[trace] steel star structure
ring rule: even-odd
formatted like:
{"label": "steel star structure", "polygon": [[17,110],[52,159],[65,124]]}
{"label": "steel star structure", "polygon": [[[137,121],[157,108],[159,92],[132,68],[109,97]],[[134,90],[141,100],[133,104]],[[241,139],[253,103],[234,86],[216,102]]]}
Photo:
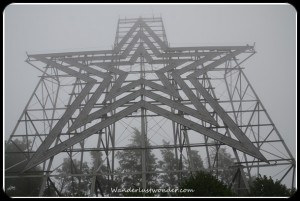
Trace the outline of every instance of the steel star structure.
{"label": "steel star structure", "polygon": [[[89,177],[91,181],[90,196],[98,195],[101,185],[96,176],[101,174],[113,181],[117,175],[141,174],[142,187],[147,188],[146,174],[165,174],[169,171],[148,172],[147,167],[146,150],[153,150],[158,159],[160,149],[172,149],[179,162],[177,170],[173,171],[179,175],[185,172],[192,173],[201,169],[193,165],[190,156],[191,150],[198,150],[204,161],[207,169],[217,175],[225,169],[233,169],[232,184],[238,181],[239,185],[232,185],[236,191],[249,190],[248,180],[254,175],[270,172],[281,181],[289,176],[294,186],[295,160],[245,75],[242,64],[255,53],[254,46],[216,46],[194,47],[169,47],[162,19],[157,17],[156,18],[119,19],[114,47],[110,50],[38,54],[30,54],[26,61],[43,72],[39,82],[33,93],[8,141],[10,143],[17,139],[26,139],[27,147],[25,151],[19,150],[26,156],[26,160],[20,161],[9,167],[5,167],[6,179],[24,177],[44,177],[39,196],[42,196],[47,185],[56,189],[56,183],[62,176],[57,171],[61,164],[63,158],[75,159],[83,163],[90,160],[89,151],[102,152],[105,160],[96,162],[97,168],[90,174],[83,174],[81,170],[70,173],[67,177]],[[139,129],[145,141],[150,139],[151,147],[142,142],[141,153],[142,169],[138,172],[117,172],[118,160],[115,156],[117,151],[133,149],[127,146],[133,128]],[[224,146],[233,155],[235,165],[230,167],[218,166],[218,154],[212,155],[212,149],[217,151]],[[43,174],[30,175],[26,173],[36,166],[40,166]],[[99,167],[104,164],[107,168],[107,172],[99,171]],[[187,168],[182,168],[184,159],[190,162]],[[169,145],[162,144],[162,140],[169,141]],[[12,156],[12,152],[5,153]]]}

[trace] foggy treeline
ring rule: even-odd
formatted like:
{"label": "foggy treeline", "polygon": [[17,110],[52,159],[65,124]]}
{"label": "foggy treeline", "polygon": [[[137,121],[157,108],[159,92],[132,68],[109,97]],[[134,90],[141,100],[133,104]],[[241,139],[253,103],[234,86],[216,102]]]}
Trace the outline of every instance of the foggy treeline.
{"label": "foggy treeline", "polygon": [[[92,182],[95,182],[95,194],[105,196],[127,196],[127,193],[113,193],[111,189],[121,188],[126,189],[133,188],[131,189],[143,188],[142,181],[142,174],[133,174],[142,171],[142,151],[141,147],[143,138],[139,130],[135,129],[128,145],[133,148],[120,151],[116,151],[115,156],[119,163],[119,167],[115,168],[116,175],[108,174],[111,167],[107,167],[105,155],[100,151],[90,151],[91,160],[92,159],[90,163],[86,162],[81,163],[78,159],[64,158],[63,162],[60,167],[56,170],[60,177],[52,177],[46,181],[46,186],[42,196],[89,196],[91,188]],[[160,149],[161,159],[157,159],[152,149],[145,149],[146,171],[151,173],[146,175],[146,185],[147,189],[167,189],[169,188],[174,189],[179,188],[181,182],[191,175],[187,172],[180,172],[176,170],[191,170],[192,167],[195,170],[205,170],[204,163],[198,151],[194,150],[190,150],[189,155],[189,159],[177,153],[177,157],[173,148]],[[43,177],[5,178],[5,190],[8,196],[38,196],[43,181]],[[19,162],[27,159],[26,152],[28,143],[24,140],[16,140],[12,143],[6,143],[6,147],[5,162],[7,168]],[[218,167],[228,167],[234,164],[234,161],[229,153],[223,148],[213,150],[210,154],[210,161],[218,160]],[[231,169],[225,169],[218,172],[218,178],[229,186],[235,170]],[[42,169],[40,166],[36,166],[26,174],[31,175],[42,175]],[[6,175],[16,172],[21,171],[24,166],[19,165],[6,171]],[[167,146],[171,142],[163,141],[162,144]],[[82,176],[66,176],[71,174],[79,174]],[[94,180],[90,174],[98,174]],[[145,146],[151,146],[148,139]],[[15,152],[12,157],[11,152]],[[21,151],[24,153],[16,153]],[[164,173],[157,173],[159,171]]]}

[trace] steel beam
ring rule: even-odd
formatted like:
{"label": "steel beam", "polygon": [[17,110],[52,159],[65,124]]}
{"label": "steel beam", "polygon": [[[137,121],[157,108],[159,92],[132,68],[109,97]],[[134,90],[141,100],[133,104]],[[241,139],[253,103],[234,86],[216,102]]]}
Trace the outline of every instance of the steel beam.
{"label": "steel beam", "polygon": [[117,45],[114,49],[114,50],[112,51],[117,52],[121,51],[121,49],[123,46],[132,35],[136,29],[137,29],[140,24],[140,20],[137,20],[134,24],[130,29],[128,32]]}
{"label": "steel beam", "polygon": [[149,64],[150,63],[152,62],[152,58],[143,46],[141,43],[139,46],[132,56],[130,60],[131,64],[133,65],[136,61],[139,58],[137,57],[141,57],[141,56],[145,58]]}
{"label": "steel beam", "polygon": [[141,93],[140,89],[139,91],[136,91],[108,105],[97,111],[96,111],[89,115],[83,116],[83,117],[78,123],[78,124],[71,127],[70,127],[69,131],[71,131],[80,127],[96,119],[101,117],[101,116],[110,112],[114,110],[128,102],[137,98]]}
{"label": "steel beam", "polygon": [[168,90],[172,95],[179,98],[180,96],[178,92],[174,89],[172,85],[169,81],[167,77],[165,76],[163,72],[159,71],[156,71],[156,74],[163,84]]}
{"label": "steel beam", "polygon": [[168,48],[167,46],[156,34],[144,21],[142,21],[140,22],[143,27],[150,35],[160,46],[162,50],[166,50]]}
{"label": "steel beam", "polygon": [[192,70],[193,70],[197,69],[195,68],[202,65],[206,62],[207,62],[216,57],[221,55],[220,53],[212,52],[213,53],[209,53],[209,55],[205,56],[205,57],[198,60],[192,63],[191,64],[184,67],[175,71],[178,75],[180,75]]}
{"label": "steel beam", "polygon": [[75,144],[81,141],[94,134],[98,131],[108,126],[125,117],[135,111],[141,107],[141,102],[127,108],[107,119],[98,124],[97,124],[78,134],[67,140],[66,140],[50,149],[44,151],[37,156],[39,157],[32,158],[30,161],[23,170],[24,172],[38,165],[53,156],[57,154]]}
{"label": "steel beam", "polygon": [[[194,51],[198,50],[205,51],[225,51],[225,52],[233,50],[237,50],[244,47],[245,46],[202,46],[200,47],[170,47],[166,50],[171,51],[190,51],[194,50]],[[252,48],[253,50],[253,46],[249,46],[251,50]]]}
{"label": "steel beam", "polygon": [[196,108],[202,115],[206,116],[206,119],[210,119],[211,120],[207,123],[210,123],[214,125],[218,125],[218,124],[213,117],[211,117],[209,113],[205,107],[202,104],[196,96],[189,87],[180,77],[177,73],[173,71],[171,74],[171,75],[187,96],[191,101]]}
{"label": "steel beam", "polygon": [[95,51],[88,51],[72,52],[55,53],[38,54],[30,54],[27,56],[32,57],[70,57],[77,56],[90,55],[107,54],[111,54],[112,52],[112,50],[97,50]]}
{"label": "steel beam", "polygon": [[261,160],[267,163],[269,163],[268,162],[262,154],[256,152],[258,151],[251,149],[250,149],[242,143],[238,141],[221,134],[210,129],[208,129],[192,121],[183,118],[159,107],[150,104],[144,101],[143,103],[142,101],[142,106],[151,111],[174,121],[191,129],[197,132],[207,136],[211,138],[224,143],[241,151]]}
{"label": "steel beam", "polygon": [[195,72],[188,76],[189,80],[190,79],[193,77],[198,77],[203,74],[211,70],[227,61],[244,52],[252,48],[251,46],[243,46],[245,47],[241,47],[235,51],[231,53],[230,53],[214,62]]}
{"label": "steel beam", "polygon": [[106,77],[100,85],[93,94],[86,104],[82,111],[80,112],[75,121],[69,129],[68,133],[69,132],[72,131],[77,125],[80,122],[89,114],[92,109],[99,98],[102,94],[105,89],[107,88],[111,81],[111,77],[109,76],[110,77]]}
{"label": "steel beam", "polygon": [[267,162],[267,160],[259,151],[259,149],[252,144],[248,137],[246,137],[242,130],[239,127],[229,116],[219,104],[214,99],[199,82],[195,79],[191,79],[192,84],[196,87],[201,94],[208,102],[217,114],[221,117],[223,121],[228,127],[232,132],[247,149],[251,150],[252,153],[256,153],[255,155],[257,158]]}
{"label": "steel beam", "polygon": [[108,73],[104,73],[100,71],[96,70],[92,68],[87,65],[82,64],[75,61],[73,60],[75,59],[66,58],[68,59],[59,59],[59,60],[69,64],[82,70],[86,71],[86,72],[99,77],[104,79],[107,78],[111,78],[111,77]]}
{"label": "steel beam", "polygon": [[89,91],[90,91],[94,84],[92,83],[88,83],[84,88],[82,91],[82,93],[76,98],[72,104],[66,111],[57,123],[53,128],[47,137],[40,146],[37,150],[36,152],[29,161],[25,168],[26,169],[28,168],[26,167],[31,167],[33,162],[34,161],[38,158],[50,147],[52,143],[59,134],[65,125],[69,120],[69,119],[74,113],[77,109],[79,105],[86,96]]}
{"label": "steel beam", "polygon": [[96,80],[88,76],[76,71],[69,68],[49,59],[43,57],[37,56],[33,56],[33,57],[42,62],[58,69],[66,73],[75,77],[77,77],[84,81],[92,83],[97,81]]}

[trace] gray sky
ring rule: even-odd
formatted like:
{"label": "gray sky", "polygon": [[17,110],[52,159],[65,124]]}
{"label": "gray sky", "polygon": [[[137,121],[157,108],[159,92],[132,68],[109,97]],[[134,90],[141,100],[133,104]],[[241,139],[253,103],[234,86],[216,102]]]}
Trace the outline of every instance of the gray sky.
{"label": "gray sky", "polygon": [[291,151],[295,155],[296,141],[296,10],[289,4],[273,5],[171,5],[105,5],[101,4],[95,5],[30,5],[14,4],[9,6],[4,10],[5,24],[5,114],[5,139],[10,135],[33,90],[39,79],[40,72],[24,62],[26,58],[26,53],[38,53],[93,50],[100,49],[111,49],[114,41],[118,18],[144,16],[142,17],[163,16],[168,41],[172,47],[178,46],[237,45],[255,44],[256,54],[247,61],[245,72],[255,90]]}

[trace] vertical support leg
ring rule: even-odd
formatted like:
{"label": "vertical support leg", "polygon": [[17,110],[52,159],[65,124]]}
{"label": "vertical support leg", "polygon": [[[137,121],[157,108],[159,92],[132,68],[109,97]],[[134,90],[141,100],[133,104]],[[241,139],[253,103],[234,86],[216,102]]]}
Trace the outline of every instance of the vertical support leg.
{"label": "vertical support leg", "polygon": [[141,108],[141,128],[142,144],[142,188],[145,189],[146,189],[146,162],[147,164],[146,157],[146,146],[147,138],[145,122],[145,109],[143,108]]}

